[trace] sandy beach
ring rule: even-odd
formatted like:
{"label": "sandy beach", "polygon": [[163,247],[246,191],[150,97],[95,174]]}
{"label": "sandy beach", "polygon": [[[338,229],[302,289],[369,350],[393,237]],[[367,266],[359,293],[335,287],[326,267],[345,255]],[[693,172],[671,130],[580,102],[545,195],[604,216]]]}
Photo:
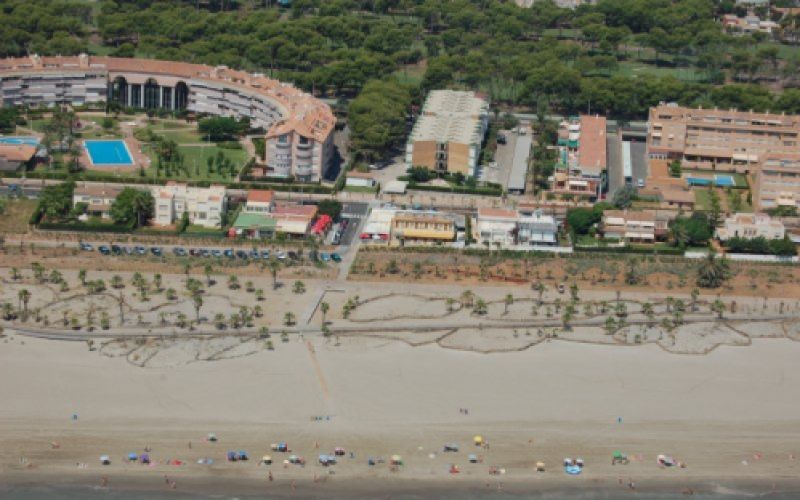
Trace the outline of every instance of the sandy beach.
{"label": "sandy beach", "polygon": [[[417,481],[478,491],[530,492],[569,488],[629,491],[631,481],[638,492],[712,492],[731,485],[762,492],[793,490],[800,465],[794,458],[800,453],[800,404],[795,396],[800,381],[796,366],[800,344],[786,339],[755,340],[749,347],[721,347],[706,356],[675,356],[653,345],[626,347],[552,342],[525,351],[489,355],[368,338],[295,338],[275,351],[264,351],[244,357],[161,368],[142,368],[86,348],[86,343],[49,341],[10,335],[0,343],[0,400],[10,403],[0,406],[0,483],[5,485],[33,483],[83,484],[171,491],[209,491],[211,481],[220,493],[310,495],[362,488],[366,491],[412,491]],[[308,463],[303,467],[281,464],[286,455],[269,451],[270,444],[283,440]],[[317,456],[338,446],[348,450],[337,465],[327,469],[315,463]],[[579,477],[565,476],[560,460],[579,456],[587,462]],[[388,459],[391,454],[401,454],[405,464],[393,473],[386,463],[367,466],[367,457]],[[125,463],[125,456],[151,448],[153,466]],[[687,468],[659,468],[655,457],[663,452],[687,463]],[[226,450],[247,450],[250,462],[225,462]],[[611,454],[618,449],[629,455],[631,464],[611,466]],[[487,438],[489,449],[474,447],[471,440],[477,433]],[[443,443],[459,443],[459,453],[442,453]],[[268,452],[276,461],[268,467],[257,463]],[[107,453],[113,462],[103,468],[97,459]],[[546,473],[533,472],[538,460],[546,462]],[[215,444],[204,440],[210,431],[220,438]],[[197,464],[204,457],[214,458],[213,466]],[[489,475],[490,466],[505,470],[505,474]],[[479,455],[480,463],[470,464],[468,453]],[[180,459],[184,465],[166,465],[169,459]],[[459,474],[450,473],[451,463],[459,466]]]}

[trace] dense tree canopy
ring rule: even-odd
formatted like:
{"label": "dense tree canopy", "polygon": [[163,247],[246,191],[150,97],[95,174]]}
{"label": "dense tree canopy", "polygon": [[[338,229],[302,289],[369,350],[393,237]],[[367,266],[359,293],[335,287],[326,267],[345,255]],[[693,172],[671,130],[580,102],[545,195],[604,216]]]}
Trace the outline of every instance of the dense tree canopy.
{"label": "dense tree canopy", "polygon": [[765,80],[774,88],[800,86],[800,53],[762,42],[761,35],[734,37],[724,33],[716,19],[722,14],[741,10],[730,0],[605,0],[573,10],[557,8],[551,1],[536,1],[532,8],[521,8],[506,0],[293,0],[291,9],[280,9],[276,0],[99,0],[99,6],[65,0],[7,0],[0,11],[0,56],[19,56],[36,52],[43,54],[73,54],[83,51],[127,57],[136,56],[217,64],[266,73],[319,94],[355,96],[368,81],[393,75],[424,90],[445,87],[474,88],[488,93],[493,103],[534,106],[544,100],[558,112],[596,111],[622,118],[644,118],[647,108],[665,99],[685,104],[800,113],[800,91],[777,93],[752,84]]}
{"label": "dense tree canopy", "polygon": [[118,224],[133,224],[139,226],[143,225],[154,213],[154,199],[151,193],[147,191],[126,187],[120,193],[114,201],[111,207],[110,214],[113,221]]}
{"label": "dense tree canopy", "polygon": [[368,83],[360,95],[350,103],[348,112],[349,118],[349,125],[352,131],[351,144],[355,154],[367,161],[371,161],[380,157],[386,153],[392,148],[401,144],[406,135],[406,118],[410,112],[411,95],[405,86],[395,81],[380,81],[376,80]]}

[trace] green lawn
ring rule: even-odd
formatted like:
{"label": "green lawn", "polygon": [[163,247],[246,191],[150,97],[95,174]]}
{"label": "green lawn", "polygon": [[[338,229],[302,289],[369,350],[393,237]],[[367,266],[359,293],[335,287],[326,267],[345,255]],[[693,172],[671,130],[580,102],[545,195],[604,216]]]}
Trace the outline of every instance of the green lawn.
{"label": "green lawn", "polygon": [[374,193],[377,191],[377,187],[363,186],[345,186],[343,191],[362,193]]}
{"label": "green lawn", "polygon": [[[239,171],[249,159],[247,152],[243,149],[239,150],[235,150],[220,148],[214,145],[208,146],[179,146],[179,152],[183,155],[184,163],[189,173],[188,178],[183,171],[173,172],[169,178],[181,180],[199,180],[222,181],[232,181],[234,178],[227,176],[221,176],[217,173],[209,174],[207,167],[207,159],[215,157],[220,151],[231,160]],[[150,152],[151,164],[152,166],[146,170],[146,175],[152,178],[155,174],[155,155]]]}
{"label": "green lawn", "polygon": [[695,199],[695,208],[698,210],[702,210],[706,211],[711,209],[711,200],[710,191],[704,188],[702,189],[694,189]]}

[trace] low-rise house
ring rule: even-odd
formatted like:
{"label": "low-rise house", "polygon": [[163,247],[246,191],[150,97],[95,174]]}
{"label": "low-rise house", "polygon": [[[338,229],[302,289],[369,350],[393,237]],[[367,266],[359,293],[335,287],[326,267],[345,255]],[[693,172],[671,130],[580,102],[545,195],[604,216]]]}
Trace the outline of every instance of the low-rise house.
{"label": "low-rise house", "polygon": [[249,190],[247,196],[246,201],[242,209],[242,213],[258,214],[262,214],[271,212],[273,207],[274,193],[273,191],[263,190]]}
{"label": "low-rise house", "polygon": [[606,210],[603,215],[601,226],[601,230],[605,238],[641,242],[652,242],[665,238],[668,232],[668,218],[658,216],[655,212],[646,210],[639,211],[635,210]]}
{"label": "low-rise house", "polygon": [[558,223],[552,215],[547,215],[541,209],[533,210],[532,212],[519,208],[519,215],[517,233],[517,240],[518,244],[524,244],[532,246],[547,245],[556,245],[558,242]]}
{"label": "low-rise house", "polygon": [[494,208],[479,208],[477,215],[477,222],[476,226],[477,238],[480,243],[493,245],[498,244],[502,246],[510,246],[516,244],[519,214],[514,210]]}
{"label": "low-rise house", "polygon": [[389,242],[391,235],[392,221],[398,209],[390,207],[372,209],[366,220],[359,237],[363,241],[372,240]]}
{"label": "low-rise house", "polygon": [[0,171],[5,172],[14,172],[20,170],[20,168],[30,166],[36,161],[37,147],[33,145],[21,144],[0,144]]}
{"label": "low-rise house", "polygon": [[222,216],[227,206],[225,185],[213,185],[207,188],[191,187],[186,184],[171,181],[164,186],[154,186],[152,190],[155,201],[155,211],[154,224],[162,226],[172,225],[187,212],[190,223],[211,228],[221,226]]}
{"label": "low-rise house", "polygon": [[725,219],[722,226],[716,230],[716,235],[722,242],[732,238],[739,238],[750,239],[762,237],[768,240],[783,239],[786,233],[784,225],[781,221],[773,219],[766,214],[737,213],[730,217]]}
{"label": "low-rise house", "polygon": [[391,228],[393,238],[402,244],[409,241],[422,242],[451,242],[455,240],[456,236],[455,220],[450,216],[437,212],[413,211],[397,211],[392,219]]}
{"label": "low-rise house", "polygon": [[345,185],[352,187],[374,187],[378,184],[373,174],[368,172],[363,172],[353,171],[346,174],[346,178]]}
{"label": "low-rise house", "polygon": [[309,233],[312,223],[317,215],[318,207],[314,205],[285,204],[274,206],[271,216],[275,219],[276,223],[275,229],[276,233],[281,233],[296,237],[305,236]]}
{"label": "low-rise house", "polygon": [[73,195],[73,207],[81,203],[86,204],[86,214],[90,217],[110,218],[110,212],[111,206],[116,198],[122,190],[120,186],[108,185],[85,184],[74,187]]}

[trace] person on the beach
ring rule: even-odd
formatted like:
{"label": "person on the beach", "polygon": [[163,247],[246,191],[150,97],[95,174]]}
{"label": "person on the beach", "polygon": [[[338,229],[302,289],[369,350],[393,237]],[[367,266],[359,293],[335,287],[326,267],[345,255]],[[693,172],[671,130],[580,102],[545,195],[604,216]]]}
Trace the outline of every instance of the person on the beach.
{"label": "person on the beach", "polygon": [[103,487],[107,487],[108,483],[108,479],[106,476],[102,476],[101,481],[101,486]]}
{"label": "person on the beach", "polygon": [[274,480],[273,475],[271,471],[269,471],[268,475],[268,479],[271,483]]}

